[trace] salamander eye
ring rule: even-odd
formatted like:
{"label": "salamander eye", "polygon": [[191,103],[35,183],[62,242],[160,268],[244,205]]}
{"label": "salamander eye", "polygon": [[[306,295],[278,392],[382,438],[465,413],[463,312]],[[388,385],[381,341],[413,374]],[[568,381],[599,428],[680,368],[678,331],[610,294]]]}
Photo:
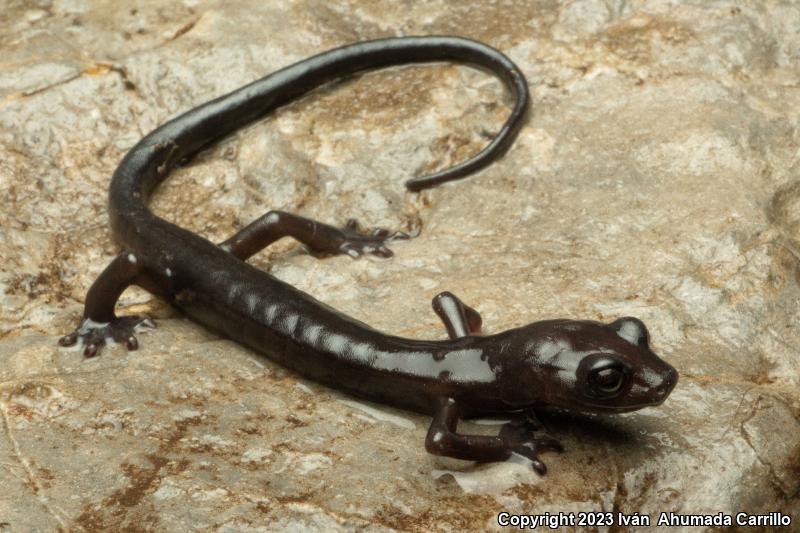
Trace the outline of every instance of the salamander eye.
{"label": "salamander eye", "polygon": [[590,374],[593,383],[598,390],[605,394],[613,394],[617,392],[621,389],[625,375],[618,369],[612,368],[601,369]]}
{"label": "salamander eye", "polygon": [[633,317],[623,317],[611,323],[610,326],[617,331],[617,334],[631,344],[638,346],[649,346],[649,334],[647,328],[641,320]]}
{"label": "salamander eye", "polygon": [[605,357],[600,357],[590,362],[586,376],[592,397],[607,398],[614,397],[622,391],[626,382],[629,372],[628,367],[623,363],[613,358]]}

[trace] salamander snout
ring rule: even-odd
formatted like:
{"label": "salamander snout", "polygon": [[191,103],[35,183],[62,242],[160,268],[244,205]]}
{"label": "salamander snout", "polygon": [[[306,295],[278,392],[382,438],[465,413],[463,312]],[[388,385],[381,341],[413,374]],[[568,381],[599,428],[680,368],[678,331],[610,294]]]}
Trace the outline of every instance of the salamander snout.
{"label": "salamander snout", "polygon": [[670,366],[662,375],[662,380],[660,384],[656,385],[653,389],[653,393],[655,398],[663,402],[669,395],[674,388],[678,381],[678,373],[676,369]]}

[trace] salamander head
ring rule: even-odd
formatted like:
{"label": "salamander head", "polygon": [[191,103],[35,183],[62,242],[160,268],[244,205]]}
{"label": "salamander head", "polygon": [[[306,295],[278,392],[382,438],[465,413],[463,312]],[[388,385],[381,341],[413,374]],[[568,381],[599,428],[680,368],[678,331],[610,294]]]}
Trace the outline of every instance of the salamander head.
{"label": "salamander head", "polygon": [[532,387],[528,400],[582,412],[624,412],[661,404],[671,392],[678,380],[678,372],[650,350],[649,334],[644,324],[636,318],[625,317],[608,324],[590,321],[555,320],[535,323],[515,331],[515,336],[526,337],[520,348],[520,366],[515,369],[523,383],[517,382],[517,387]]}

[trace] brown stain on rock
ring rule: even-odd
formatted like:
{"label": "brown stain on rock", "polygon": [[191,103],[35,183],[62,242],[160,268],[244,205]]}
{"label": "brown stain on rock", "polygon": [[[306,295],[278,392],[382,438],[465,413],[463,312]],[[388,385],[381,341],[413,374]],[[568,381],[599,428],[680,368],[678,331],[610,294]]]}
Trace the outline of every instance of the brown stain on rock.
{"label": "brown stain on rock", "polygon": [[99,504],[87,504],[74,523],[79,529],[87,531],[121,531],[135,533],[154,530],[158,523],[157,515],[152,504],[142,503],[155,490],[163,478],[163,473],[175,474],[187,469],[190,464],[187,459],[171,460],[168,455],[179,441],[185,437],[190,427],[200,425],[203,421],[201,416],[176,421],[172,430],[161,443],[155,453],[144,455],[149,465],[143,466],[124,462],[120,467],[129,481],[127,485],[116,490]]}
{"label": "brown stain on rock", "polygon": [[613,25],[607,30],[601,38],[601,42],[611,53],[624,60],[639,64],[651,64],[654,43],[658,41],[671,45],[677,45],[694,38],[694,34],[688,27],[666,18],[650,16],[634,16]]}
{"label": "brown stain on rock", "polygon": [[160,478],[159,475],[160,471],[168,464],[169,460],[164,456],[152,454],[148,454],[146,457],[153,467],[145,468],[129,463],[122,465],[122,469],[125,474],[130,480],[130,485],[122,490],[115,492],[113,496],[115,503],[127,507],[132,507],[138,504],[146,494],[148,494]]}
{"label": "brown stain on rock", "polygon": [[483,529],[483,525],[496,516],[495,510],[498,506],[498,502],[491,496],[471,494],[464,494],[460,496],[445,496],[438,498],[428,507],[413,514],[408,514],[391,504],[387,504],[377,511],[374,521],[380,524],[400,531],[415,532],[429,532],[436,529],[432,528],[432,524],[447,524],[447,530],[460,531],[474,531]]}
{"label": "brown stain on rock", "polygon": [[[315,91],[312,97],[286,107],[284,112],[307,114],[314,125],[336,125],[343,129],[352,124],[371,129],[389,127],[397,121],[410,119],[427,110],[432,104],[432,92],[441,85],[441,77],[451,77],[455,71],[454,66],[425,66],[398,67],[371,72],[358,76],[348,78]],[[387,118],[392,119],[387,124]]]}

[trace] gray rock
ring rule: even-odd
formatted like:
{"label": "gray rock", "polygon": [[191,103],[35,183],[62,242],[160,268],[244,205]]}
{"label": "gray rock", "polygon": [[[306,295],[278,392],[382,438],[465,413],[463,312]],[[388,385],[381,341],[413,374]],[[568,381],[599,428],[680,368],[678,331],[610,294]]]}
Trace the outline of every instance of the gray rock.
{"label": "gray rock", "polygon": [[[0,481],[0,531],[82,530],[345,531],[496,530],[498,512],[525,513],[599,511],[658,513],[783,512],[800,521],[800,288],[800,151],[800,10],[794,2],[589,1],[492,3],[269,2],[146,2],[135,8],[73,2],[10,2],[0,13],[0,258]],[[479,465],[429,456],[422,446],[429,418],[379,405],[368,405],[300,378],[227,340],[209,334],[142,290],[131,289],[121,298],[121,312],[154,315],[160,329],[142,336],[136,353],[113,346],[91,361],[54,343],[77,322],[87,287],[115,253],[105,208],[108,180],[121,156],[145,133],[173,115],[303,57],[356,40],[403,34],[458,34],[486,41],[507,52],[526,72],[534,95],[533,111],[514,148],[502,160],[471,179],[413,196],[402,191],[403,179],[460,161],[480,148],[508,111],[501,85],[480,71],[449,65],[389,69],[326,88],[216,145],[166,182],[154,203],[156,212],[217,242],[273,207],[337,223],[356,217],[368,225],[423,229],[419,238],[396,244],[392,261],[311,258],[293,242],[281,242],[253,259],[253,263],[365,322],[391,333],[422,338],[444,337],[428,301],[440,290],[451,290],[482,312],[488,332],[554,316],[606,320],[635,314],[649,325],[656,350],[679,369],[682,380],[664,406],[617,417],[546,415],[548,431],[565,442],[567,454],[545,457],[551,472],[543,479],[520,461]],[[492,433],[496,426],[468,422],[468,431]]]}

